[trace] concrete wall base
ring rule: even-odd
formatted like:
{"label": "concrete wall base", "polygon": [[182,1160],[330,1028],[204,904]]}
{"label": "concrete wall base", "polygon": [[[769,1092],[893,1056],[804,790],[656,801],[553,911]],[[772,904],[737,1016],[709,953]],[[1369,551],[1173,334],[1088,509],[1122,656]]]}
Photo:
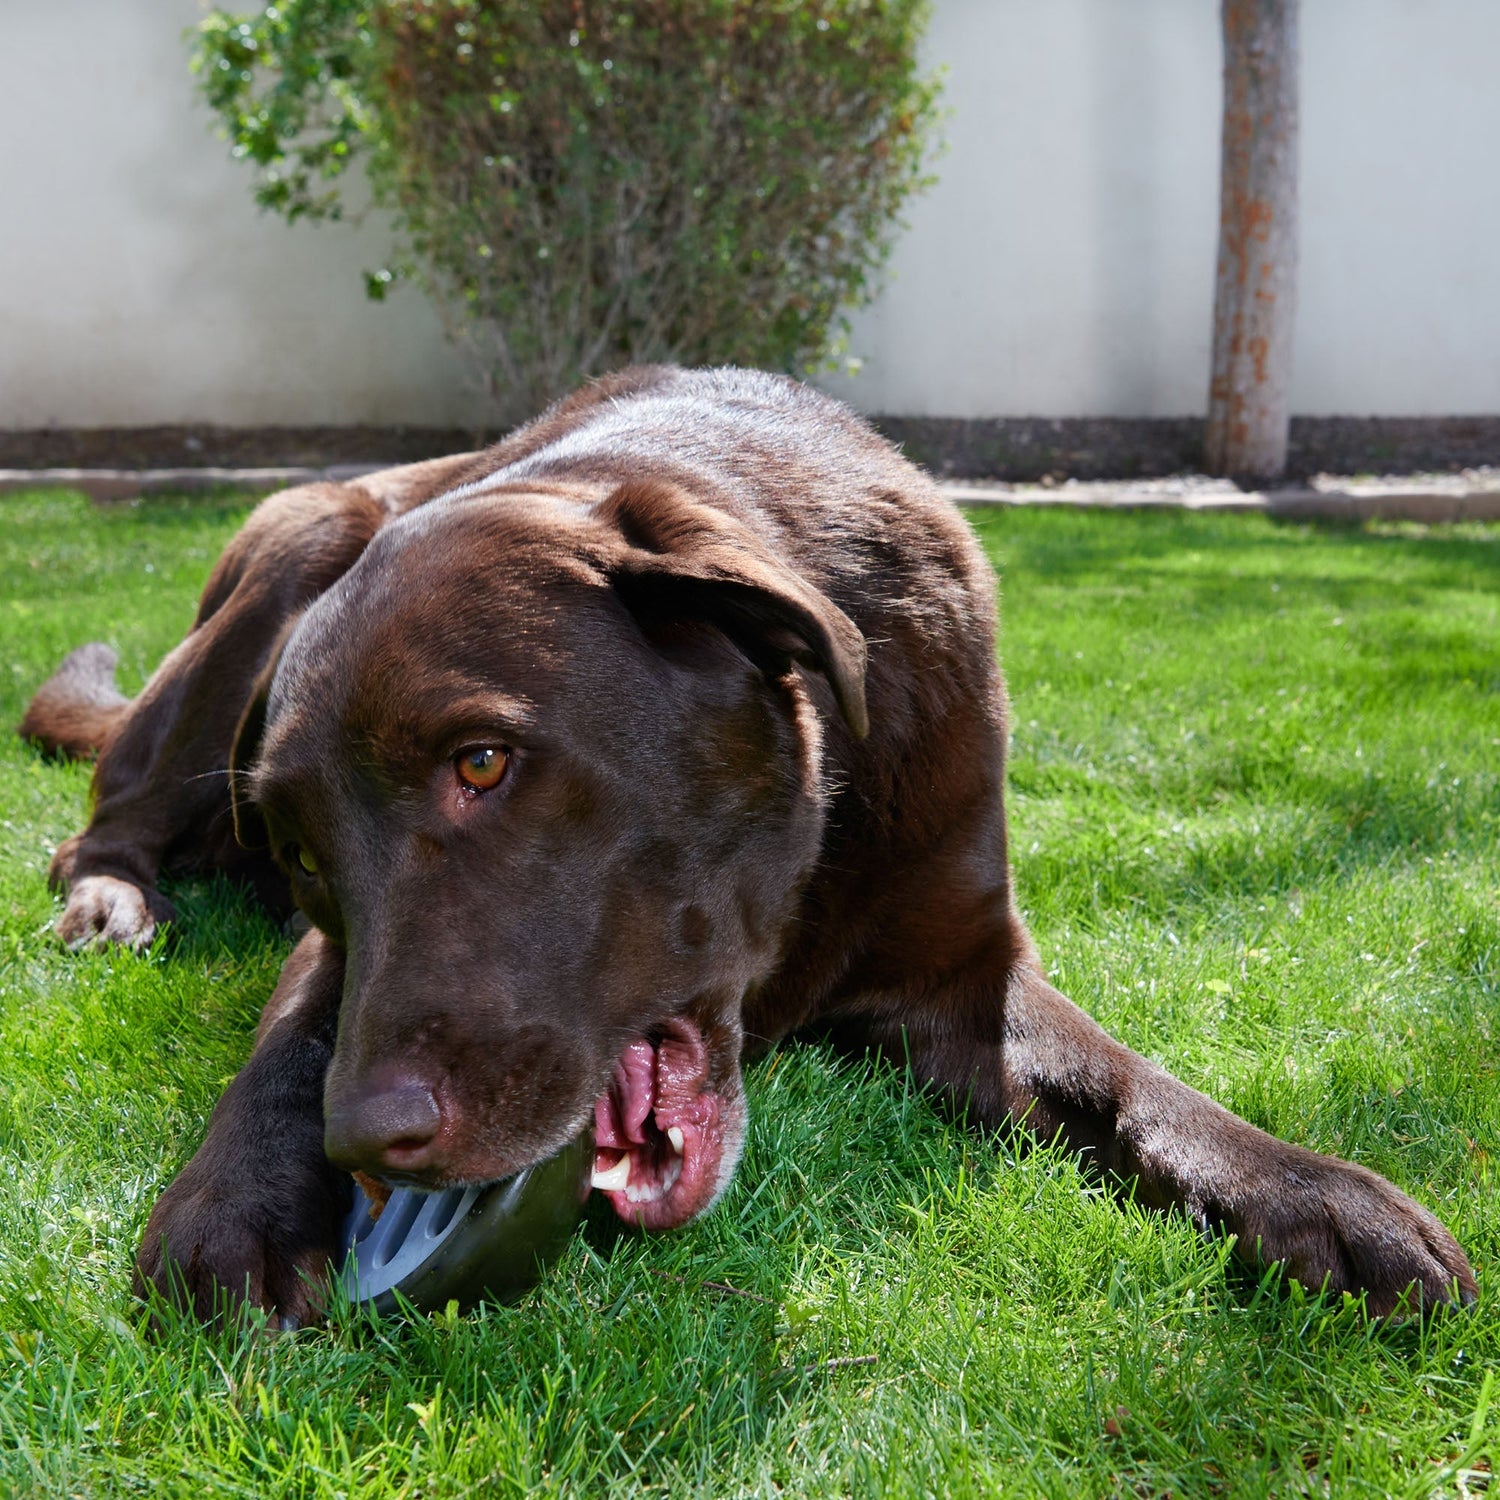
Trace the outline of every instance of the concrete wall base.
{"label": "concrete wall base", "polygon": [[[412,426],[237,427],[200,425],[74,429],[58,428],[0,430],[0,469],[326,468],[331,465],[401,463],[464,451],[493,440],[500,431]],[[940,476],[1016,482],[1146,478],[1201,471],[1203,419],[1025,418],[972,419],[881,416],[873,421],[914,459]],[[1378,474],[1460,470],[1500,464],[1500,415],[1429,418],[1294,417],[1288,477],[1293,481],[1321,473]]]}

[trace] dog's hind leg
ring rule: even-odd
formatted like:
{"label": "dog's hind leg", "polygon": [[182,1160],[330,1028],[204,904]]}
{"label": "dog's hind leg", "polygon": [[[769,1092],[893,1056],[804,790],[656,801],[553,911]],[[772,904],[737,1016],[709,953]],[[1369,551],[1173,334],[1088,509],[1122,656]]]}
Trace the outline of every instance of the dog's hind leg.
{"label": "dog's hind leg", "polygon": [[17,731],[22,737],[39,745],[45,753],[67,759],[88,759],[97,755],[128,711],[131,701],[118,691],[115,681],[116,653],[106,644],[95,642],[76,648],[35,694]]}
{"label": "dog's hind leg", "polygon": [[227,782],[230,745],[257,677],[287,622],[349,568],[394,508],[359,485],[318,484],[283,492],[262,503],[227,547],[208,580],[192,630],[166,658],[133,703],[106,692],[99,648],[83,648],[41,689],[24,718],[21,731],[65,749],[101,742],[93,783],[93,811],[86,830],[61,844],[52,862],[50,881],[69,895],[56,931],[72,947],[101,941],[143,947],[173,910],[154,886],[163,864],[268,877],[234,842]]}

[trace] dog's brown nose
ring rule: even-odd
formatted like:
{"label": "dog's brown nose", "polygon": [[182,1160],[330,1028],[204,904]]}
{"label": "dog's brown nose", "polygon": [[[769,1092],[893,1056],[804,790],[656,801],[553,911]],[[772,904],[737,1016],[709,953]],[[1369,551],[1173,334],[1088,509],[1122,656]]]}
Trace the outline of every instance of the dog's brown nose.
{"label": "dog's brown nose", "polygon": [[409,1080],[363,1096],[330,1112],[325,1123],[325,1154],[333,1164],[349,1171],[360,1170],[378,1175],[387,1172],[412,1173],[431,1168],[436,1162],[438,1137],[442,1121],[439,1107],[431,1087]]}

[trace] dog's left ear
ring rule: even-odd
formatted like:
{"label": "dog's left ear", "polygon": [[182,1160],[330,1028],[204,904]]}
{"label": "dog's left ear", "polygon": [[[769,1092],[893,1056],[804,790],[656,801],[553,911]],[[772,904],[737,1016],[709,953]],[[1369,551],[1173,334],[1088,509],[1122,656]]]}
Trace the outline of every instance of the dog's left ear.
{"label": "dog's left ear", "polygon": [[277,635],[267,659],[257,676],[235,732],[229,756],[228,777],[233,827],[237,843],[248,850],[264,849],[270,841],[265,825],[248,790],[248,781],[264,735],[271,686],[287,641],[301,616],[299,612],[288,620]]}
{"label": "dog's left ear", "polygon": [[780,560],[743,524],[667,483],[638,481],[620,485],[597,507],[596,515],[617,530],[625,546],[610,566],[610,580],[629,608],[640,613],[690,615],[715,623],[763,670],[782,672],[793,662],[816,669],[827,678],[845,723],[856,738],[863,739],[869,730],[865,694],[866,643],[853,621],[826,596]]}

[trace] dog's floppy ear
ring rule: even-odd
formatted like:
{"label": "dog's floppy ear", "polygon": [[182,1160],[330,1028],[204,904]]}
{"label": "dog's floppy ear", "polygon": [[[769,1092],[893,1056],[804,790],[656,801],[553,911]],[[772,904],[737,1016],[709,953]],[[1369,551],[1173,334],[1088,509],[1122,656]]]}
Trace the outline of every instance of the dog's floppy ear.
{"label": "dog's floppy ear", "polygon": [[300,612],[287,621],[277,635],[267,659],[256,678],[250,696],[234,733],[229,757],[228,778],[235,841],[248,850],[264,849],[269,841],[267,830],[249,792],[250,775],[259,752],[266,725],[268,702],[272,683],[286,644],[300,617]]}
{"label": "dog's floppy ear", "polygon": [[792,662],[815,668],[827,678],[845,723],[857,739],[869,732],[865,693],[866,643],[856,625],[830,599],[780,560],[741,522],[695,499],[673,484],[637,480],[618,486],[598,507],[596,515],[617,530],[625,546],[610,568],[611,582],[628,607],[637,612],[696,616],[716,624],[762,669],[782,671]]}

